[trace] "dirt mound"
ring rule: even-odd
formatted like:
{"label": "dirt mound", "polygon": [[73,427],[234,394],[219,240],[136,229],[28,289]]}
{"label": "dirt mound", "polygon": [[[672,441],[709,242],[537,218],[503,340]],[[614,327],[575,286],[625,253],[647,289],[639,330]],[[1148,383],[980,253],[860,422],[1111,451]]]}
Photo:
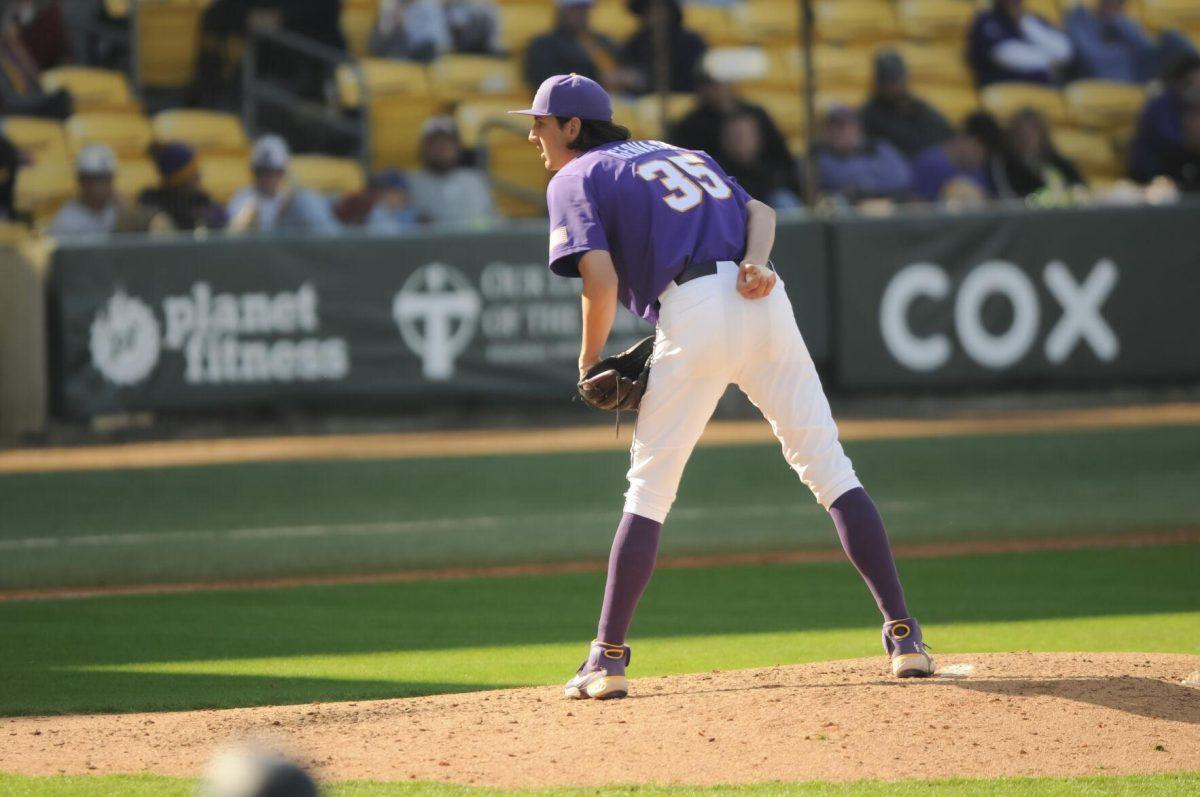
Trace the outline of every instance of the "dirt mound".
{"label": "dirt mound", "polygon": [[923,681],[898,681],[885,677],[882,658],[635,680],[631,699],[604,703],[564,701],[557,688],[535,688],[383,701],[175,713],[1,719],[0,771],[36,774],[145,771],[194,775],[219,745],[249,736],[274,740],[296,753],[324,779],[428,779],[518,787],[656,782],[706,784],[776,780],[1110,774],[1200,770],[1200,690],[1180,683],[1200,665],[1200,657],[1150,654],[1007,654],[940,656],[941,676]]}

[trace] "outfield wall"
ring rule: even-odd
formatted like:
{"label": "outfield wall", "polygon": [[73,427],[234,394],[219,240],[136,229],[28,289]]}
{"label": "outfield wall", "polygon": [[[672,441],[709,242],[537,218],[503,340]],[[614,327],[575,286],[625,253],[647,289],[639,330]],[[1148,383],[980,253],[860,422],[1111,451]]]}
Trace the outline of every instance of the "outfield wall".
{"label": "outfield wall", "polygon": [[[545,267],[545,230],[539,226],[503,231],[384,238],[352,235],[331,239],[130,239],[99,245],[64,245],[55,252],[48,288],[51,382],[55,415],[75,419],[116,412],[202,410],[290,403],[334,410],[362,402],[470,401],[486,394],[520,402],[572,396],[579,332],[578,281],[554,278]],[[1195,380],[1200,374],[1200,205],[1157,208],[1020,211],[781,223],[774,256],[815,359],[831,386],[848,390],[911,391]],[[642,321],[622,312],[613,343],[630,342],[649,331]]]}

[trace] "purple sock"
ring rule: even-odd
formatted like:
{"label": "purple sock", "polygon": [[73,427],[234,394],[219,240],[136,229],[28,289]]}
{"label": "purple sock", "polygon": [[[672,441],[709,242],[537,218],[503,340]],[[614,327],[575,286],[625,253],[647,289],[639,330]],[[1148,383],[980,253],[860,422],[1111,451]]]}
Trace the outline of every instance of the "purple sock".
{"label": "purple sock", "polygon": [[886,531],[876,507],[864,488],[858,487],[840,496],[828,509],[835,524],[843,549],[866,583],[886,621],[909,618],[908,612]]}
{"label": "purple sock", "polygon": [[617,528],[610,554],[607,579],[597,635],[598,640],[614,645],[624,644],[629,626],[638,602],[654,570],[662,526],[659,522],[628,512],[623,515]]}

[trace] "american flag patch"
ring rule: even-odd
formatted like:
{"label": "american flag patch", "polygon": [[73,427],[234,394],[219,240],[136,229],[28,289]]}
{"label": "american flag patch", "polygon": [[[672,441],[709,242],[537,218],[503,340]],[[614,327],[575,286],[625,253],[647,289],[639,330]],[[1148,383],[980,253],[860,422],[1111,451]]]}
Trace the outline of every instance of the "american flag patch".
{"label": "american flag patch", "polygon": [[551,250],[566,244],[568,240],[568,232],[566,226],[561,226],[551,231],[549,242],[549,246]]}

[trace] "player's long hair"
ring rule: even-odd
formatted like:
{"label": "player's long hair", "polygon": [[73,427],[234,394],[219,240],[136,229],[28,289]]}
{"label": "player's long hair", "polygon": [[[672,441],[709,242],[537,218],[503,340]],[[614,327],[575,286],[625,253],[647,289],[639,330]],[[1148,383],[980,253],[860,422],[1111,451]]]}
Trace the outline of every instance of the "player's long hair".
{"label": "player's long hair", "polygon": [[[568,149],[584,152],[601,145],[618,141],[627,141],[631,139],[631,131],[623,126],[611,122],[581,119],[581,129],[575,139],[568,144]],[[560,127],[566,124],[571,117],[555,116]]]}

